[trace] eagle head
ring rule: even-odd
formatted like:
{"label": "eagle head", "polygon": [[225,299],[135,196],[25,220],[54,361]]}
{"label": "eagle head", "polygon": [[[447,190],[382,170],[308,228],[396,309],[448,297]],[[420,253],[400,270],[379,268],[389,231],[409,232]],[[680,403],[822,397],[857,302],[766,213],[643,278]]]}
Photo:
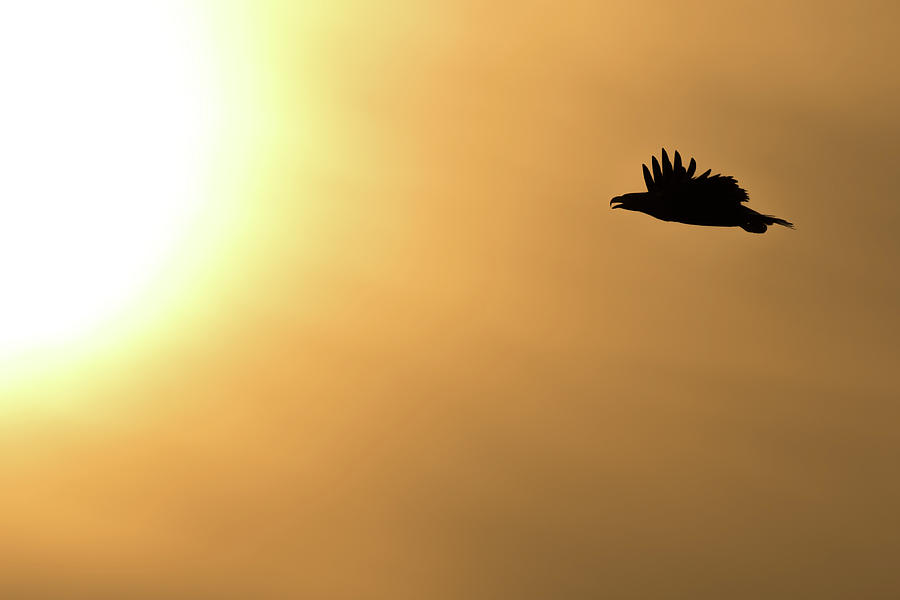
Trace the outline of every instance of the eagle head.
{"label": "eagle head", "polygon": [[646,212],[651,202],[650,194],[646,192],[640,192],[636,193],[630,193],[614,197],[609,203],[612,209],[620,208],[631,211]]}

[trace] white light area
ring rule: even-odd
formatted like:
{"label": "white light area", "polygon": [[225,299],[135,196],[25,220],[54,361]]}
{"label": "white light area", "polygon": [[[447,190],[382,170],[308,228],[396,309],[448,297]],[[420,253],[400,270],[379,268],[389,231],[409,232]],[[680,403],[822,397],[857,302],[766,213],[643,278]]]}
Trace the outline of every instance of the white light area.
{"label": "white light area", "polygon": [[182,238],[201,207],[204,167],[212,130],[218,116],[199,11],[187,0],[79,0],[41,1],[5,2],[0,10],[0,359],[27,350],[72,343],[121,311],[151,284]]}

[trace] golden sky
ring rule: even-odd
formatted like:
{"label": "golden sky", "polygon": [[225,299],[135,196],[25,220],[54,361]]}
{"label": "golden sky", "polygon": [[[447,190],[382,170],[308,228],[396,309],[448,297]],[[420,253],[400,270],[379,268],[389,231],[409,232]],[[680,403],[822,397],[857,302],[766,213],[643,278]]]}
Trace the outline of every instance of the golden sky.
{"label": "golden sky", "polygon": [[[899,596],[900,326],[900,205],[894,181],[900,156],[900,13],[895,2],[473,2],[381,1],[195,3],[189,28],[182,13],[155,21],[198,66],[173,79],[170,66],[155,68],[137,33],[148,21],[94,0],[75,24],[98,26],[96,56],[143,57],[134,76],[114,62],[96,78],[117,90],[177,79],[188,91],[160,97],[206,127],[185,196],[195,202],[161,257],[120,268],[144,282],[86,331],[19,353],[0,354],[0,596],[14,598],[584,599],[895,598]],[[697,158],[699,169],[735,175],[750,194],[750,207],[797,223],[759,236],[736,229],[690,227],[608,208],[610,197],[643,188],[640,166],[663,147]],[[115,135],[123,201],[156,208],[172,197],[172,186],[147,187],[160,179],[161,156],[181,166],[181,125],[151,159],[127,160],[149,137]],[[165,124],[155,103],[120,115],[120,128]],[[69,96],[54,99],[67,123],[100,103],[87,88],[78,109],[65,112]],[[132,233],[124,234],[91,256],[119,256]],[[147,94],[123,92],[109,106],[128,106]],[[88,243],[84,236],[52,251],[63,257]],[[3,197],[0,218],[15,225],[11,197]],[[44,319],[62,311],[68,296],[59,292]],[[41,164],[49,182],[62,166],[47,157]],[[55,48],[46,66],[81,47]],[[52,192],[94,185],[89,176]]]}

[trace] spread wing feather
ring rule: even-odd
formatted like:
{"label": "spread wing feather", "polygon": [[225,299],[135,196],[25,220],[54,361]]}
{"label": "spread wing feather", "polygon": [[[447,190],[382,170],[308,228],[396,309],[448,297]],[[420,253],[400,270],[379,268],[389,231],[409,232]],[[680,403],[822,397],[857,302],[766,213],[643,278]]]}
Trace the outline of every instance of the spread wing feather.
{"label": "spread wing feather", "polygon": [[654,179],[655,184],[657,185],[661,184],[662,180],[662,175],[659,163],[655,156],[652,159],[652,167]]}
{"label": "spread wing feather", "polygon": [[649,191],[653,191],[654,187],[655,187],[653,179],[651,174],[649,170],[645,164],[642,164],[643,175],[648,192]]}
{"label": "spread wing feather", "polygon": [[673,173],[673,168],[665,149],[662,149],[662,163],[663,177],[667,179],[671,178]]}

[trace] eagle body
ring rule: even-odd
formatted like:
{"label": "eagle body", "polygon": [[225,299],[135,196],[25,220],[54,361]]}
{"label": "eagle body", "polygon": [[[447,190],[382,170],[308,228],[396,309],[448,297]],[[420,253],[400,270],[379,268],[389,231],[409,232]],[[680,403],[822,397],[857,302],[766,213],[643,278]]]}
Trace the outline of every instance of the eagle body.
{"label": "eagle body", "polygon": [[732,176],[710,175],[710,169],[695,178],[696,161],[692,158],[687,169],[683,166],[680,154],[676,150],[673,165],[664,149],[662,149],[662,165],[652,156],[653,173],[643,164],[643,171],[647,191],[627,194],[613,198],[609,204],[614,208],[642,212],[661,220],[703,226],[738,227],[753,233],[764,233],[770,225],[775,224],[793,228],[793,224],[783,219],[757,212],[744,205],[749,199],[747,193]]}

